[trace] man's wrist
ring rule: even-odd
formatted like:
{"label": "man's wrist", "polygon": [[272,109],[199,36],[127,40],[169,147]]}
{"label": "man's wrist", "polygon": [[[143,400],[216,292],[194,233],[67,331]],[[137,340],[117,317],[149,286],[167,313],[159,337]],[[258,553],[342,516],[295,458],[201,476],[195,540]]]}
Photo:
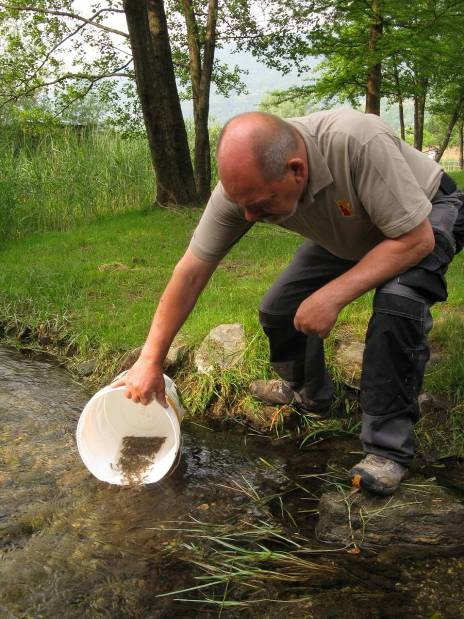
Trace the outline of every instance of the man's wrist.
{"label": "man's wrist", "polygon": [[142,350],[139,358],[146,362],[151,364],[154,366],[162,366],[164,361],[164,356],[162,359],[159,354]]}

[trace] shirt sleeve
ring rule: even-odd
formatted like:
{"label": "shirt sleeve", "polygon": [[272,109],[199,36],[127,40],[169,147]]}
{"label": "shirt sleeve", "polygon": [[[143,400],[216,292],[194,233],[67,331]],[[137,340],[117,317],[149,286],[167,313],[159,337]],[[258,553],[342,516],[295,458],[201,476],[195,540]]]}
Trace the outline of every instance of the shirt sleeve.
{"label": "shirt sleeve", "polygon": [[247,231],[252,227],[253,223],[247,221],[238,205],[226,197],[222,184],[218,183],[213,191],[201,218],[190,241],[189,248],[196,257],[208,262],[220,261]]}
{"label": "shirt sleeve", "polygon": [[386,237],[395,238],[410,231],[424,221],[431,210],[432,206],[400,151],[395,136],[383,133],[375,136],[362,146],[357,161],[355,173],[355,184],[357,192],[363,206],[372,222]]}

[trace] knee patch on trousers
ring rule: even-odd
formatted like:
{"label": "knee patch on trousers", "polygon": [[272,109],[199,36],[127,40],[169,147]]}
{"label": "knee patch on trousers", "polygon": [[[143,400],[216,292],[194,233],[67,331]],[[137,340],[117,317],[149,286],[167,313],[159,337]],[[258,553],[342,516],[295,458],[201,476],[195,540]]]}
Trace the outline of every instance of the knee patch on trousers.
{"label": "knee patch on trousers", "polygon": [[412,291],[406,286],[399,284],[394,285],[389,285],[379,289],[375,295],[373,305],[374,312],[388,314],[396,316],[401,316],[408,319],[422,323],[424,322],[426,313],[427,305],[416,293]]}

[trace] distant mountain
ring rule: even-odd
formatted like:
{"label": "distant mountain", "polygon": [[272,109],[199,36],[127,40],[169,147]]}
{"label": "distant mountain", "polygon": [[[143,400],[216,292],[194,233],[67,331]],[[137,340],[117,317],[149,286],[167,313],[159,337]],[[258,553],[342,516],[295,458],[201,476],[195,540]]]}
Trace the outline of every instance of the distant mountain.
{"label": "distant mountain", "polygon": [[[232,53],[229,48],[218,51],[218,57],[232,66],[238,65],[240,68],[248,71],[248,75],[243,75],[242,80],[247,85],[248,94],[237,95],[233,94],[229,98],[219,95],[214,88],[210,98],[210,118],[222,124],[236,114],[256,110],[259,103],[266,93],[275,90],[283,90],[295,85],[300,85],[304,83],[304,76],[298,77],[297,72],[293,71],[286,75],[282,75],[279,71],[267,68],[264,64],[258,62],[251,54],[243,53]],[[184,116],[188,118],[192,117],[192,102],[183,102],[182,107]],[[315,58],[314,65],[317,62]]]}
{"label": "distant mountain", "polygon": [[[278,71],[270,69],[258,61],[249,53],[233,53],[230,47],[218,50],[218,57],[231,66],[237,65],[249,73],[242,78],[247,87],[248,93],[240,95],[233,94],[227,98],[220,95],[213,88],[210,100],[210,119],[221,124],[225,123],[228,119],[237,114],[256,110],[260,102],[266,93],[276,90],[283,90],[295,85],[304,85],[306,76],[298,76],[296,69],[285,76]],[[382,118],[399,134],[400,130],[398,108],[396,104],[389,106],[382,100],[381,113]],[[411,127],[413,123],[413,103],[407,101],[404,105],[405,121],[406,127]],[[192,118],[192,102],[183,102],[182,107],[185,118]],[[313,67],[320,61],[315,57],[310,63]]]}

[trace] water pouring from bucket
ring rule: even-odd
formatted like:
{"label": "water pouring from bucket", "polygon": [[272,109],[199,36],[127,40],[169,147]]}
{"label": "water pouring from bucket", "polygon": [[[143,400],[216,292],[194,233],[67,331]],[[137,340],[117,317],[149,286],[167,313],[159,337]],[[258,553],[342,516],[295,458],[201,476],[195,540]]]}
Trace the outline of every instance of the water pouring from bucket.
{"label": "water pouring from bucket", "polygon": [[76,437],[79,454],[88,470],[99,480],[118,485],[129,485],[155,483],[167,475],[173,466],[180,452],[181,444],[181,434],[180,425],[185,412],[179,400],[175,383],[165,374],[166,396],[169,408],[165,408],[155,400],[145,406],[126,398],[124,394],[125,386],[117,387],[106,386],[95,394],[84,407],[77,426]]}

